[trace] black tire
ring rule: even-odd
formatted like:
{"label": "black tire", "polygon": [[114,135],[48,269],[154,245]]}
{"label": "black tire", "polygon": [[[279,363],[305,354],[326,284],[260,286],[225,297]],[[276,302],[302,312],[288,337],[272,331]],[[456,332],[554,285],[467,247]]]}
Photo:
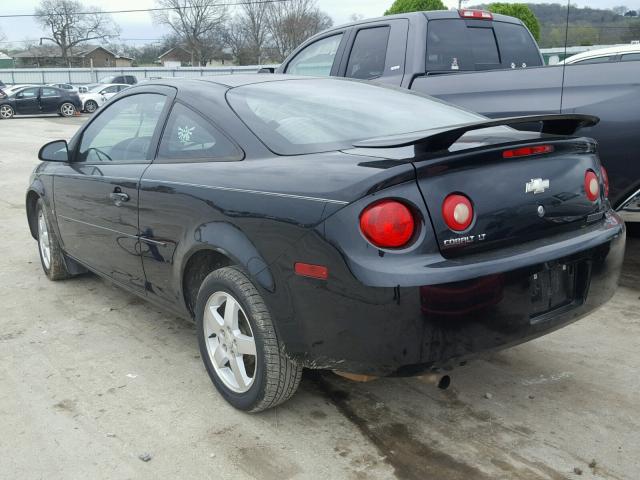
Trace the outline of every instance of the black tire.
{"label": "black tire", "polygon": [[[196,305],[197,336],[201,355],[210,378],[221,395],[235,408],[253,413],[273,407],[289,399],[296,391],[300,382],[302,367],[285,355],[276,334],[271,316],[261,295],[246,275],[235,268],[227,267],[211,272],[204,280],[199,290]],[[240,305],[250,325],[255,343],[256,357],[252,384],[246,392],[238,393],[227,387],[214,368],[207,347],[207,339],[203,323],[205,308],[209,299],[217,292],[229,293]]]}
{"label": "black tire", "polygon": [[85,103],[84,108],[87,113],[94,113],[98,108],[98,104],[93,100],[89,100]]}
{"label": "black tire", "polygon": [[0,119],[9,119],[14,117],[15,111],[11,105],[5,105],[7,104],[0,106]]}
{"label": "black tire", "polygon": [[[63,254],[55,231],[53,228],[42,199],[38,199],[35,214],[35,220],[38,233],[38,250],[43,270],[46,275],[50,280],[55,281],[67,279],[71,277],[66,267]],[[38,228],[41,212],[47,229],[49,244],[49,261],[47,262],[43,255],[43,248],[41,248],[41,242],[44,240],[40,238],[40,228]]]}

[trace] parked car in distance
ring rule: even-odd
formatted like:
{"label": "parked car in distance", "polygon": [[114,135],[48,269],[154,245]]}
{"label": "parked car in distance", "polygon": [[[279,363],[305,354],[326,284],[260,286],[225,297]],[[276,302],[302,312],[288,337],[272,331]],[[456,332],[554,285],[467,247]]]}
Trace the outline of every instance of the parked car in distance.
{"label": "parked car in distance", "polygon": [[611,47],[591,50],[586,51],[569,57],[559,63],[570,64],[595,64],[613,62],[623,62],[640,61],[640,44],[630,44],[628,45],[619,45]]}
{"label": "parked car in distance", "polygon": [[52,86],[58,88],[70,91],[78,91],[77,87],[73,85],[66,83],[57,83],[53,84],[48,84],[48,86]]}
{"label": "parked car in distance", "polygon": [[602,121],[582,133],[597,140],[600,157],[610,179],[610,202],[628,222],[638,222],[635,230],[640,231],[640,179],[640,162],[629,160],[637,158],[636,136],[640,129],[640,62],[637,57],[629,57],[622,61],[594,65],[582,64],[544,66],[543,60],[534,38],[519,19],[484,11],[464,9],[463,10],[418,12],[368,19],[333,27],[306,40],[277,69],[278,73],[302,74],[356,78],[405,88],[430,95],[493,118],[508,116],[556,113],[582,113],[598,116]]}
{"label": "parked car in distance", "polygon": [[123,84],[134,85],[138,83],[137,77],[133,75],[114,75],[116,76],[111,76],[100,79],[99,83],[104,84]]}
{"label": "parked car in distance", "polygon": [[20,115],[25,114],[30,115],[58,113],[60,115],[66,117],[71,117],[80,111],[81,104],[80,99],[77,93],[52,87],[37,87],[25,87],[12,92],[10,95],[0,99],[0,119],[9,119],[16,115]]}
{"label": "parked car in distance", "polygon": [[[60,140],[43,146],[26,195],[28,222],[48,278],[58,280],[90,270],[155,303],[196,322],[200,353],[213,383],[227,401],[241,410],[258,411],[277,405],[295,393],[303,367],[370,375],[410,375],[452,367],[479,353],[527,341],[579,319],[607,301],[615,293],[624,253],[625,225],[606,199],[607,184],[591,139],[564,135],[598,121],[587,115],[554,115],[493,120],[418,94],[356,81],[252,74],[149,82],[127,89],[84,124],[69,143]],[[545,134],[506,127],[541,121]]]}
{"label": "parked car in distance", "polygon": [[12,94],[21,89],[28,87],[37,87],[38,85],[25,84],[22,84],[18,85],[14,85],[7,87],[3,88],[2,91],[8,96]]}
{"label": "parked car in distance", "polygon": [[127,84],[99,84],[88,89],[87,93],[80,93],[79,95],[82,102],[82,106],[81,110],[90,113],[94,112],[107,101],[121,91],[131,86]]}

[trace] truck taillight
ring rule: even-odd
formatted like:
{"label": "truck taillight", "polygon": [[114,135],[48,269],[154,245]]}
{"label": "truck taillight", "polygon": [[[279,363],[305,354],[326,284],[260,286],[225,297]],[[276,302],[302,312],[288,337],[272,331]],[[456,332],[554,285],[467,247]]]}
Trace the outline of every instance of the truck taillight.
{"label": "truck taillight", "polygon": [[474,215],[473,207],[469,198],[464,195],[458,194],[450,194],[445,199],[442,206],[442,213],[444,221],[451,230],[459,232],[467,229],[472,223]]}
{"label": "truck taillight", "polygon": [[489,20],[493,20],[492,13],[487,11],[470,9],[461,9],[458,10],[460,17],[464,18],[477,19]]}
{"label": "truck taillight", "polygon": [[609,194],[609,180],[608,173],[605,167],[601,165],[601,171],[604,188],[604,194],[605,198],[608,198]]}
{"label": "truck taillight", "polygon": [[415,230],[415,220],[412,211],[404,204],[396,200],[386,199],[374,203],[365,208],[360,216],[360,227],[363,234],[373,245],[383,248],[398,248],[406,246],[413,237]]}
{"label": "truck taillight", "polygon": [[584,185],[585,193],[587,197],[591,202],[595,202],[598,198],[599,194],[599,183],[598,178],[593,170],[587,170],[585,174]]}

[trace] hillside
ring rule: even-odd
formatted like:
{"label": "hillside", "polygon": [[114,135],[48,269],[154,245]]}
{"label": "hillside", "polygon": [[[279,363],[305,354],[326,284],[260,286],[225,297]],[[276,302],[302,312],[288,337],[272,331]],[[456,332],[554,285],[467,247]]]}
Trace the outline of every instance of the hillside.
{"label": "hillside", "polygon": [[[628,43],[634,40],[640,40],[640,17],[625,17],[617,14],[610,10],[592,8],[588,7],[580,8],[571,5],[569,19],[568,46],[581,45],[594,45],[624,43]],[[528,4],[540,22],[541,32],[539,44],[541,48],[564,46],[567,17],[567,4]],[[483,4],[473,8],[486,8],[488,4]]]}

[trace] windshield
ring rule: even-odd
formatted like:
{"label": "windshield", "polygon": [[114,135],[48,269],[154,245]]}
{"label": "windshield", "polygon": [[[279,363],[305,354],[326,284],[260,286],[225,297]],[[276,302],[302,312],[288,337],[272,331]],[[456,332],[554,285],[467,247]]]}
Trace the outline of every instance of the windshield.
{"label": "windshield", "polygon": [[400,134],[475,121],[483,117],[428,97],[404,91],[359,82],[333,79],[305,79],[277,81],[242,86],[228,90],[227,97],[230,105],[247,125],[273,152],[284,155],[312,153],[350,148],[354,142],[370,138]]}

